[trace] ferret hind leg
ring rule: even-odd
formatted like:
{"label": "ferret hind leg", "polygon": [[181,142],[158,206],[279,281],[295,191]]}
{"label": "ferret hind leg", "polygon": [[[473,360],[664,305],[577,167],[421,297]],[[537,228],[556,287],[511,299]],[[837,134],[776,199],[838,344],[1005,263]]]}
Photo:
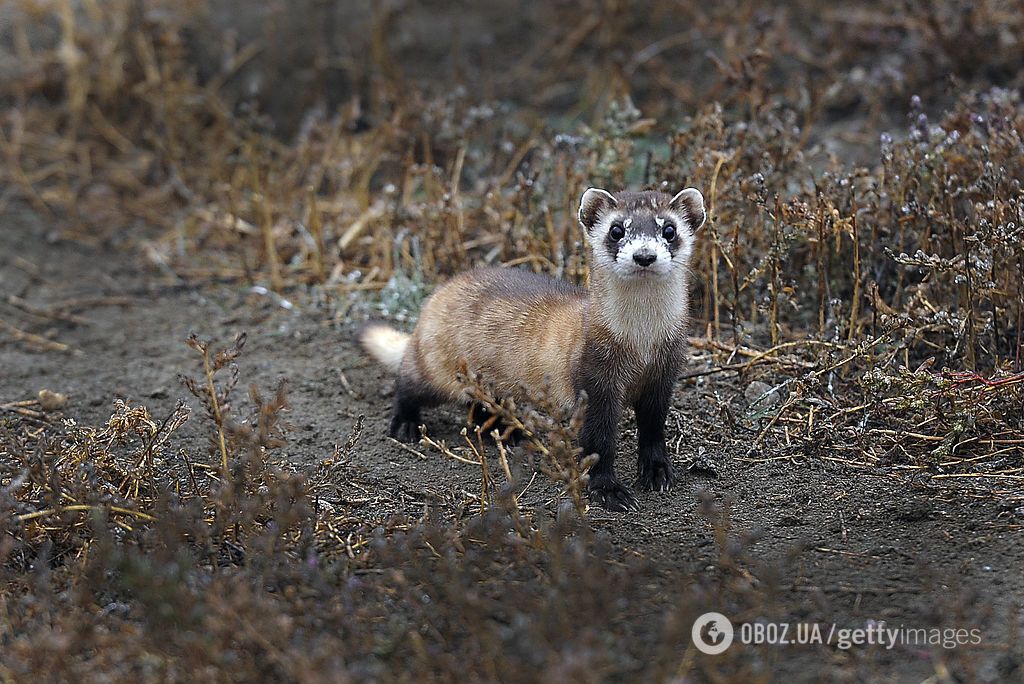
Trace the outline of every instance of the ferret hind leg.
{"label": "ferret hind leg", "polygon": [[393,413],[389,431],[390,436],[401,441],[409,443],[418,441],[420,437],[421,409],[426,408],[444,403],[445,399],[442,393],[423,381],[403,374],[397,378],[395,385]]}

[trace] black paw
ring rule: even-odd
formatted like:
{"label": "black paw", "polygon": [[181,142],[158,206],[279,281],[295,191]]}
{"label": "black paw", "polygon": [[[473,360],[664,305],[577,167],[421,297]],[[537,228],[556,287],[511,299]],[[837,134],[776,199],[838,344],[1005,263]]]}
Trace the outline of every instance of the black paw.
{"label": "black paw", "polygon": [[653,454],[641,455],[638,461],[638,469],[637,486],[640,490],[663,492],[669,491],[675,482],[674,467],[666,454],[660,454]]}
{"label": "black paw", "polygon": [[419,441],[420,437],[420,428],[418,423],[414,421],[401,421],[397,417],[392,420],[389,431],[389,435],[396,440],[407,443],[414,443]]}
{"label": "black paw", "polygon": [[626,486],[613,476],[609,475],[598,475],[591,478],[589,486],[589,497],[592,502],[610,511],[624,512],[629,511],[640,512],[640,505],[636,498]]}

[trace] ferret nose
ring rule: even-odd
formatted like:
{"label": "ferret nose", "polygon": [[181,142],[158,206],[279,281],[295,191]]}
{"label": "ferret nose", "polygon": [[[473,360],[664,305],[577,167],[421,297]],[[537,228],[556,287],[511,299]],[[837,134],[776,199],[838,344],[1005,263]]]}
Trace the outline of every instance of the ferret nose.
{"label": "ferret nose", "polygon": [[634,253],[633,258],[636,263],[643,267],[647,267],[656,261],[657,257],[652,251],[642,250]]}

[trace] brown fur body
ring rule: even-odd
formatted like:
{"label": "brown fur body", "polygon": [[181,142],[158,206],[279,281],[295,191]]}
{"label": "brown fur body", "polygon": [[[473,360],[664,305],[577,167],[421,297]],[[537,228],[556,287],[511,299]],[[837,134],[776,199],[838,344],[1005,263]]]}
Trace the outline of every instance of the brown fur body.
{"label": "brown fur body", "polygon": [[463,366],[485,378],[499,394],[520,396],[523,386],[535,392],[544,390],[555,403],[567,408],[576,400],[572,372],[579,364],[584,342],[583,331],[586,307],[586,292],[563,281],[523,271],[508,269],[480,269],[461,274],[442,286],[427,302],[412,336],[399,374],[426,385],[450,401],[462,398],[464,387],[457,379]]}

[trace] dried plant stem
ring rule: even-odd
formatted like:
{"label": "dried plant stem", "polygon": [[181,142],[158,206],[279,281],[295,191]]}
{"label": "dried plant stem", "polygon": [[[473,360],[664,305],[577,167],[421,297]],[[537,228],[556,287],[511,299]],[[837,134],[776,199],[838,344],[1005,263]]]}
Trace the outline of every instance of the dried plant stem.
{"label": "dried plant stem", "polygon": [[225,477],[228,475],[228,456],[222,415],[213,378],[213,371],[210,362],[208,350],[203,349],[202,355],[203,357],[204,371],[207,382],[207,390],[210,396],[211,404],[218,433],[219,447],[221,455],[221,469]]}
{"label": "dried plant stem", "polygon": [[413,454],[422,460],[426,460],[428,458],[426,455],[405,443],[391,437],[387,437],[388,441],[397,447],[409,453]]}
{"label": "dried plant stem", "polygon": [[513,479],[507,456],[507,450],[502,440],[501,440],[499,431],[495,429],[491,431],[491,435],[498,447],[499,457],[500,463],[505,474],[509,484],[512,484]]}
{"label": "dried plant stem", "polygon": [[45,412],[34,410],[26,407],[31,406],[38,406],[38,402],[34,401],[26,401],[24,402],[13,402],[0,404],[0,411],[6,411],[37,420],[41,420],[45,419]]}
{"label": "dried plant stem", "polygon": [[1015,359],[1015,372],[1021,372],[1024,368],[1022,364],[1022,348],[1024,348],[1024,256],[1018,256],[1018,288],[1017,311],[1017,329]]}
{"label": "dried plant stem", "polygon": [[[54,215],[49,206],[36,190],[35,185],[25,172],[20,162],[20,146],[14,141],[8,141],[1,126],[0,129],[0,145],[3,146],[9,170],[13,171],[15,181],[32,204],[50,220]],[[21,117],[15,120],[19,124],[14,132],[19,132],[23,125]]]}
{"label": "dried plant stem", "polygon": [[818,241],[816,246],[817,256],[817,277],[818,299],[818,330],[819,334],[824,334],[826,317],[825,310],[827,294],[826,277],[826,250],[824,230],[825,222],[824,216],[819,215],[816,220],[818,237]]}
{"label": "dried plant stem", "polygon": [[857,333],[858,327],[858,319],[860,312],[861,270],[861,253],[859,236],[857,227],[856,212],[856,207],[851,220],[851,230],[854,252],[853,275],[853,291],[851,303],[851,308],[847,341],[852,341]]}
{"label": "dried plant stem", "polygon": [[91,321],[82,317],[49,308],[38,307],[15,295],[7,295],[6,302],[11,306],[37,318],[50,319],[70,323],[77,325],[91,325]]}
{"label": "dried plant stem", "polygon": [[946,474],[940,474],[932,475],[931,479],[969,478],[990,478],[1016,480],[1024,480],[1024,475],[1018,474],[996,473],[948,473]]}
{"label": "dried plant stem", "polygon": [[477,439],[477,445],[470,438],[467,430],[463,429],[462,434],[472,452],[477,456],[481,470],[481,475],[480,512],[482,513],[490,502],[490,492],[492,488],[492,480],[489,468],[487,462],[486,452],[482,440],[482,431],[478,428],[474,431]]}
{"label": "dried plant stem", "polygon": [[102,506],[82,504],[72,504],[74,505],[63,506],[59,508],[50,508],[16,516],[19,521],[27,521],[67,511],[95,511],[108,510],[113,513],[128,515],[152,522],[157,519],[145,513],[117,506],[102,507]]}
{"label": "dried plant stem", "polygon": [[309,228],[312,233],[315,245],[314,260],[314,266],[317,282],[323,283],[327,280],[325,262],[324,257],[325,247],[322,218],[318,207],[315,188],[311,187],[309,193],[309,213],[308,220]]}
{"label": "dried plant stem", "polygon": [[272,288],[279,293],[283,288],[283,283],[281,278],[280,269],[273,233],[269,206],[267,202],[266,198],[261,198],[261,228],[264,239],[266,258],[270,268],[270,275]]}
{"label": "dried plant stem", "polygon": [[772,347],[777,346],[779,342],[778,304],[780,285],[780,265],[779,260],[781,248],[781,240],[779,228],[779,222],[781,218],[781,213],[776,198],[776,212],[772,219],[773,231],[771,261],[771,281],[769,285],[770,305],[770,319],[769,323]]}
{"label": "dried plant stem", "polygon": [[713,314],[713,327],[716,340],[721,338],[719,291],[719,258],[720,244],[715,217],[714,209],[717,193],[717,183],[720,171],[727,158],[725,154],[719,154],[715,166],[710,183],[708,209],[707,213],[709,228],[712,235],[712,245],[709,251],[710,270],[712,275],[712,295],[711,310]]}
{"label": "dried plant stem", "polygon": [[444,441],[436,441],[424,433],[421,438],[421,442],[438,450],[443,455],[457,461],[476,466],[481,466],[479,460],[474,461],[458,454],[451,449]]}
{"label": "dried plant stem", "polygon": [[270,200],[266,195],[266,191],[260,178],[259,161],[254,152],[251,156],[251,181],[254,200],[258,202],[259,220],[259,225],[263,239],[264,247],[264,256],[270,270],[271,287],[276,292],[282,292],[283,284],[273,231],[273,221]]}
{"label": "dried plant stem", "polygon": [[0,320],[0,330],[5,330],[12,338],[46,350],[53,351],[79,354],[82,352],[62,343],[53,341],[41,336],[27,332],[1,319]]}

